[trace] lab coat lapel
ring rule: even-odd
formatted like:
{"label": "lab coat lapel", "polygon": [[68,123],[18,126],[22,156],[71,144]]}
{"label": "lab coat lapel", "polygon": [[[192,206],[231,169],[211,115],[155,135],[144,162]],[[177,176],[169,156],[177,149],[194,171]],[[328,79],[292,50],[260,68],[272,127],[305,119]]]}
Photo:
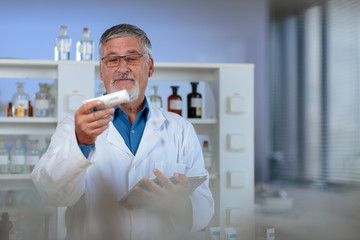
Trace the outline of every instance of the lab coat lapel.
{"label": "lab coat lapel", "polygon": [[110,122],[108,132],[107,141],[109,141],[109,142],[117,147],[118,147],[124,151],[128,154],[132,156],[133,156],[132,152],[130,150],[127,146],[125,142],[121,136],[120,134],[115,127],[112,122]]}
{"label": "lab coat lapel", "polygon": [[142,138],[134,159],[132,166],[133,167],[137,164],[144,159],[151,150],[157,143],[159,139],[159,132],[161,127],[165,120],[164,116],[163,115],[159,109],[153,108],[150,103],[149,105],[150,109],[148,118],[143,134]]}

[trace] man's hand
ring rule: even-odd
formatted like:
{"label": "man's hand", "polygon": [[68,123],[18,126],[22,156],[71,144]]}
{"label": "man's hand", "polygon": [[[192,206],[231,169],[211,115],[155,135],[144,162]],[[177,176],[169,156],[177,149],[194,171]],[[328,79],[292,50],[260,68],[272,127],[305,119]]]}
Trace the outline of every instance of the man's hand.
{"label": "man's hand", "polygon": [[109,127],[109,123],[111,122],[113,118],[111,114],[115,112],[113,107],[99,110],[94,112],[93,109],[101,105],[103,103],[99,100],[83,104],[75,113],[75,132],[77,139],[78,143],[82,145],[90,145],[95,142],[96,138]]}
{"label": "man's hand", "polygon": [[162,172],[157,169],[154,169],[154,173],[156,177],[160,182],[162,187],[155,183],[147,177],[142,178],[149,190],[147,190],[138,186],[135,189],[139,196],[143,198],[143,202],[150,206],[160,210],[166,212],[181,226],[190,231],[192,224],[192,207],[191,202],[189,197],[190,183],[187,177],[183,174],[178,173],[174,173],[174,177],[177,182],[177,184],[172,183]]}

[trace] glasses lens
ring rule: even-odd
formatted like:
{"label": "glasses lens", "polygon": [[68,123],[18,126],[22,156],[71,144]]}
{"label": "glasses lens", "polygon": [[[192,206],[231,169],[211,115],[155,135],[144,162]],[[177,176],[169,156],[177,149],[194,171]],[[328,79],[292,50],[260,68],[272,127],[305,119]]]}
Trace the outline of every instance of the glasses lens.
{"label": "glasses lens", "polygon": [[129,55],[125,56],[125,61],[129,64],[136,64],[140,62],[140,58],[143,56],[140,54],[132,54],[134,55]]}
{"label": "glasses lens", "polygon": [[119,62],[119,57],[115,56],[113,56],[105,58],[105,62],[106,66],[111,67],[117,66]]}

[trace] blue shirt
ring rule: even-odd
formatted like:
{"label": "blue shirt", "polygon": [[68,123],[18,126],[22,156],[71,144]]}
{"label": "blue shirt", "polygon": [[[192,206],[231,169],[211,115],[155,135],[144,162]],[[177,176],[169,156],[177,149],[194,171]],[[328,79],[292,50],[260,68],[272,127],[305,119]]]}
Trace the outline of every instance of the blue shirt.
{"label": "blue shirt", "polygon": [[[117,106],[114,106],[115,110],[113,117],[113,124],[124,140],[127,146],[134,155],[136,154],[139,145],[143,134],[147,119],[149,111],[149,106],[147,101],[145,97],[144,106],[141,111],[137,114],[137,116],[133,125],[132,126],[125,112]],[[86,158],[87,158],[94,144],[90,145],[79,145],[80,149]]]}

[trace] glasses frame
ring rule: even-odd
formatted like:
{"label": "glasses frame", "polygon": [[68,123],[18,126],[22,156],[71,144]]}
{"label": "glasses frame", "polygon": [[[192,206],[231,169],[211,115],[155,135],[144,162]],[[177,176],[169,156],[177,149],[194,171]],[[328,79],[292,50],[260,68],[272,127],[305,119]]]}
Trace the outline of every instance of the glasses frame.
{"label": "glasses frame", "polygon": [[[148,54],[146,53],[142,54],[138,53],[133,53],[135,54],[131,54],[120,56],[109,56],[103,57],[102,56],[101,61],[104,62],[105,66],[108,67],[115,67],[119,66],[121,59],[123,58],[126,64],[129,66],[139,64],[137,63],[130,63],[130,65],[127,59],[127,57],[134,56],[139,56],[139,60],[142,57],[148,56]],[[108,63],[107,63],[103,60],[108,58],[117,58],[117,64],[113,66],[108,66]]]}

